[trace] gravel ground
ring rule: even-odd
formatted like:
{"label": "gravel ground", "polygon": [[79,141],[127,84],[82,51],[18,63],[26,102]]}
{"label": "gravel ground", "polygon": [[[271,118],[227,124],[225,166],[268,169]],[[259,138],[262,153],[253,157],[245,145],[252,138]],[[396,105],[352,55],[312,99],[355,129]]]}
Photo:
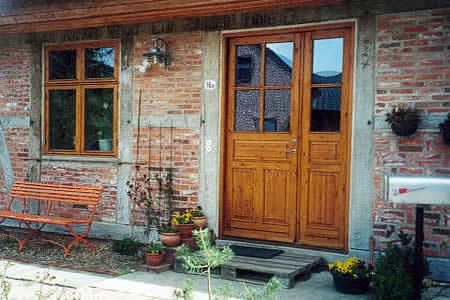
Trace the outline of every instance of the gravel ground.
{"label": "gravel ground", "polygon": [[[68,257],[64,258],[62,248],[49,243],[37,242],[33,242],[26,244],[22,252],[18,252],[18,243],[13,239],[0,236],[0,257],[3,258],[33,263],[95,272],[114,275],[119,275],[127,273],[134,270],[139,270],[144,262],[141,257],[123,256],[112,251],[112,241],[108,240],[92,239],[88,240],[94,244],[95,248],[93,252],[89,252],[89,247],[81,243],[71,249]],[[43,237],[60,242],[63,240],[66,245],[71,241],[67,235],[61,235],[45,233]]]}

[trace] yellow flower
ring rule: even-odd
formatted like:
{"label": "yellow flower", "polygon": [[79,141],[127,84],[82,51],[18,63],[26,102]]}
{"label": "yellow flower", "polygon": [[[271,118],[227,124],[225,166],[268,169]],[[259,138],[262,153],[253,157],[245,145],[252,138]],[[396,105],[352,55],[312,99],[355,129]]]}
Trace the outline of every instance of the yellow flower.
{"label": "yellow flower", "polygon": [[329,270],[332,270],[334,266],[334,265],[330,263],[329,265],[328,263]]}

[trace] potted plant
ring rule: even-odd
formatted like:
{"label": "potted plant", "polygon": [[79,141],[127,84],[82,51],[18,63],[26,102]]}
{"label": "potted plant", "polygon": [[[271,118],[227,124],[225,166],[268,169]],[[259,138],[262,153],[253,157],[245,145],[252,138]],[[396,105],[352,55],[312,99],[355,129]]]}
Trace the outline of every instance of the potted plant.
{"label": "potted plant", "polygon": [[175,247],[179,245],[181,240],[181,236],[179,231],[175,228],[171,227],[162,227],[161,230],[160,239],[163,244],[167,247]]}
{"label": "potted plant", "polygon": [[207,225],[207,218],[204,214],[201,206],[197,206],[192,212],[192,217],[195,229],[202,229],[206,227]]}
{"label": "potted plant", "polygon": [[352,257],[344,262],[338,260],[333,264],[329,264],[329,269],[333,277],[334,285],[338,291],[347,294],[361,294],[365,293],[368,289],[370,281],[370,275],[369,268],[365,264],[365,262],[355,257]]}
{"label": "potted plant", "polygon": [[401,136],[409,136],[413,134],[417,131],[418,125],[420,121],[420,117],[416,109],[411,107],[405,106],[396,106],[389,111],[386,116],[386,121],[390,124],[391,128],[396,135]]}
{"label": "potted plant", "polygon": [[137,252],[139,249],[141,244],[137,241],[131,238],[125,238],[125,239],[114,241],[113,244],[112,249],[113,251],[122,255],[134,256]]}
{"label": "potted plant", "polygon": [[188,210],[187,210],[183,212],[182,213],[178,212],[175,213],[172,218],[172,224],[173,224],[175,228],[177,228],[181,235],[181,239],[191,238],[192,234],[192,230],[194,229],[194,226],[192,218],[192,211]]}
{"label": "potted plant", "polygon": [[440,125],[439,123],[440,130],[442,134],[443,139],[445,143],[445,144],[450,145],[450,113],[448,113],[447,117]]}
{"label": "potted plant", "polygon": [[146,263],[149,265],[153,266],[157,266],[161,264],[165,256],[164,247],[161,242],[152,242],[148,247],[145,255]]}

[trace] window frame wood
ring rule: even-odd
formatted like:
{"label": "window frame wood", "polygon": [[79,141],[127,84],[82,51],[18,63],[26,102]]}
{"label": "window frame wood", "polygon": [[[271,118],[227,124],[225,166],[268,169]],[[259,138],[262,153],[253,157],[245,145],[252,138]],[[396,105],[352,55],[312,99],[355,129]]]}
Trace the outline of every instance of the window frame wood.
{"label": "window frame wood", "polygon": [[[58,155],[72,155],[95,156],[106,157],[117,156],[118,150],[118,112],[119,90],[120,86],[119,82],[120,56],[120,41],[116,40],[109,40],[107,41],[84,42],[60,44],[58,45],[48,45],[44,47],[44,69],[44,132],[43,151],[45,154]],[[84,125],[85,113],[84,109],[85,103],[85,90],[93,88],[113,88],[114,103],[113,112],[113,126],[112,151],[84,150],[84,142],[85,138],[84,133]],[[75,150],[66,150],[50,149],[49,144],[49,115],[50,111],[49,102],[49,90],[76,89],[76,109]],[[84,60],[85,56],[85,49],[90,48],[100,48],[105,47],[114,48],[114,73],[112,78],[84,78],[85,70]],[[76,49],[76,79],[67,79],[49,80],[49,55],[50,51],[67,50]]]}

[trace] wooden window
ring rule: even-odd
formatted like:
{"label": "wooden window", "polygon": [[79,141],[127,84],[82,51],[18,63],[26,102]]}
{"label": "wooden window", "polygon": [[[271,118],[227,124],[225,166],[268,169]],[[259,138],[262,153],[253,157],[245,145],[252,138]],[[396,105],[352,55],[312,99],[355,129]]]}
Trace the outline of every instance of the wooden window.
{"label": "wooden window", "polygon": [[115,41],[81,43],[52,46],[45,47],[45,99],[44,124],[45,129],[44,152],[50,154],[96,155],[107,156],[113,156],[117,154],[117,144],[119,72],[119,43]]}

